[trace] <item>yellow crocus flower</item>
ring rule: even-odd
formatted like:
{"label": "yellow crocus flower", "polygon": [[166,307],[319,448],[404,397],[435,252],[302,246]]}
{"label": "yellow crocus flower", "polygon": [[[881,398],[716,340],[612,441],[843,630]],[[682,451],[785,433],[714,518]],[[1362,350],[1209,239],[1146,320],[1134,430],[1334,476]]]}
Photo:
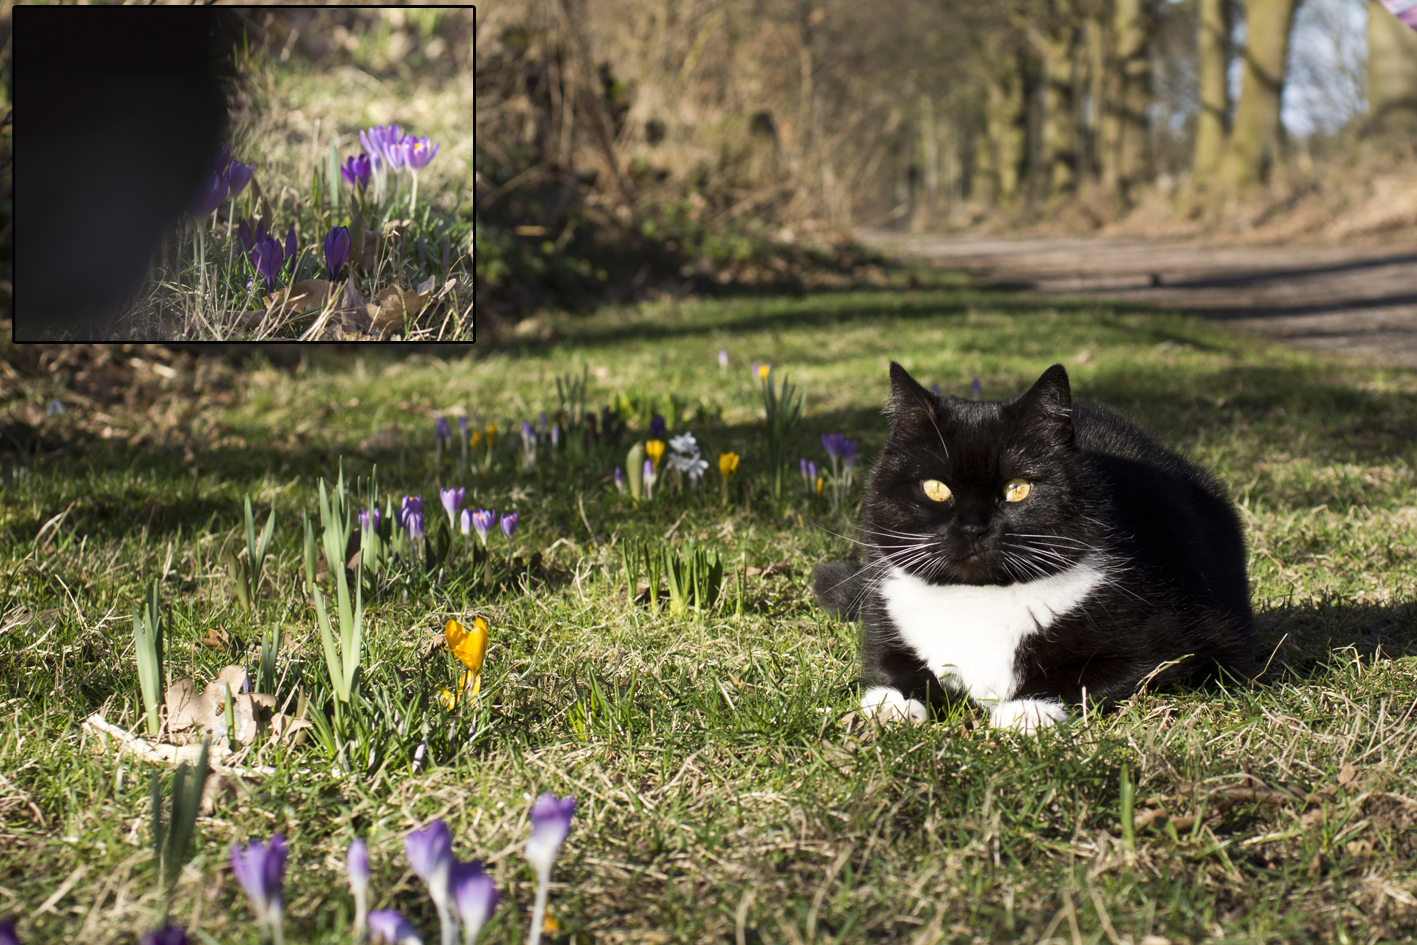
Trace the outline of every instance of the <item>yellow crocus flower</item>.
{"label": "yellow crocus flower", "polygon": [[721,453],[718,459],[720,471],[725,481],[735,473],[738,466],[740,457],[734,452]]}
{"label": "yellow crocus flower", "polygon": [[[445,638],[447,647],[466,668],[460,679],[458,688],[460,693],[465,692],[475,697],[480,689],[480,678],[490,635],[488,625],[482,617],[475,617],[473,629],[468,630],[455,619],[449,619],[445,626]],[[444,689],[439,698],[451,709],[447,699],[457,700]]]}
{"label": "yellow crocus flower", "polygon": [[657,471],[660,460],[665,450],[665,444],[661,441],[656,439],[648,441],[645,445],[645,452],[653,464],[654,469]]}

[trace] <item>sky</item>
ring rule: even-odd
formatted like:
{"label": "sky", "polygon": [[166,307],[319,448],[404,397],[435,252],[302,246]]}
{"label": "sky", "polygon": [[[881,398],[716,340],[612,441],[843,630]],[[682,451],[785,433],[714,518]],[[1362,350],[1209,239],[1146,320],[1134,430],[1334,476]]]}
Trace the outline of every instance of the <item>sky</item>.
{"label": "sky", "polygon": [[[1368,5],[1362,0],[1302,0],[1296,14],[1283,97],[1281,119],[1287,131],[1296,138],[1336,131],[1355,116],[1366,112],[1365,82],[1366,70]],[[1231,68],[1231,93],[1238,93],[1240,81],[1239,60]]]}

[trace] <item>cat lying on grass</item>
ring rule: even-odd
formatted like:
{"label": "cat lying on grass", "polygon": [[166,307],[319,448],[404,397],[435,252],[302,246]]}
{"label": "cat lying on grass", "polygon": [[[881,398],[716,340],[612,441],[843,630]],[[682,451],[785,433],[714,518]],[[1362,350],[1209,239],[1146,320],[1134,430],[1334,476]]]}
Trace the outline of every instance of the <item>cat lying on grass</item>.
{"label": "cat lying on grass", "polygon": [[928,704],[945,702],[945,689],[964,694],[989,711],[991,725],[1029,733],[1062,720],[1084,699],[1107,704],[1130,696],[1148,676],[1155,685],[1219,671],[1236,676],[1250,676],[1254,634],[1248,591],[1245,544],[1236,512],[1222,487],[1204,471],[1164,448],[1118,414],[1094,404],[1072,401],[1066,369],[1054,364],[1026,393],[1009,401],[981,402],[933,395],[892,362],[891,434],[868,484],[862,526],[866,563],[838,562],[817,566],[812,585],[826,610],[864,622],[862,711],[876,718],[925,720]]}

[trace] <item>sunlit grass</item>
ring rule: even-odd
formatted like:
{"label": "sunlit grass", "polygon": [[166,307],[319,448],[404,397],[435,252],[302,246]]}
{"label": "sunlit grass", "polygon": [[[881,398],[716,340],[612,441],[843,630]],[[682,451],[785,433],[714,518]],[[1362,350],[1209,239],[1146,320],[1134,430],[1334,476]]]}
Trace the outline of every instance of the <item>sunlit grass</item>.
{"label": "sunlit grass", "polygon": [[[1409,374],[1336,366],[1189,318],[1117,306],[1050,303],[924,277],[886,289],[647,305],[586,319],[547,319],[550,341],[505,341],[459,359],[367,353],[290,372],[256,365],[228,405],[202,395],[182,406],[43,418],[48,386],[13,383],[8,407],[42,425],[61,445],[26,462],[7,451],[0,508],[0,912],[18,916],[23,940],[126,941],[150,920],[157,890],[146,844],[146,768],[78,729],[90,712],[136,728],[142,711],[128,615],[147,581],[158,579],[175,630],[168,663],[203,681],[234,656],[200,642],[219,627],[250,666],[263,628],[279,622],[294,643],[280,665],[313,686],[323,673],[313,611],[300,596],[299,510],[314,511],[315,478],[367,476],[377,457],[381,488],[396,495],[466,484],[468,506],[519,511],[515,554],[541,553],[545,569],[527,588],[485,592],[461,577],[366,598],[365,661],[379,687],[451,688],[462,666],[439,646],[446,617],[484,616],[492,631],[480,691],[485,717],[470,747],[415,774],[404,764],[365,777],[338,774],[313,746],[257,750],[277,773],[236,786],[198,826],[198,855],[179,882],[172,914],[221,942],[256,942],[249,909],[224,864],[230,842],[283,832],[291,844],[287,940],[343,942],[353,905],[342,882],[342,850],[355,833],[369,838],[373,908],[400,908],[430,937],[437,920],[401,856],[402,834],[442,815],[460,856],[484,858],[506,899],[484,941],[523,941],[534,881],[519,855],[529,800],[544,789],[578,797],[576,816],[550,904],[564,942],[1159,941],[1402,940],[1414,932],[1417,772],[1412,753],[1415,503],[1412,498],[1417,388]],[[1253,688],[1156,691],[1034,738],[992,732],[963,704],[929,724],[875,730],[854,717],[855,630],[824,617],[806,590],[811,564],[850,553],[849,524],[809,499],[796,476],[785,501],[768,498],[756,361],[771,362],[807,392],[805,415],[788,455],[823,459],[821,433],[858,437],[867,467],[884,441],[888,359],[948,392],[1008,396],[1062,360],[1078,395],[1114,404],[1217,472],[1243,507],[1267,673]],[[617,403],[636,426],[656,411],[697,436],[709,461],[732,449],[752,495],[724,510],[711,477],[700,505],[669,493],[636,508],[611,478],[628,445],[519,469],[519,422],[558,410],[554,379],[586,368],[591,408]],[[749,578],[743,609],[677,616],[629,600],[618,561],[622,542],[674,532],[763,571]],[[257,621],[230,599],[221,554],[245,543],[241,496],[279,516]],[[493,473],[461,476],[433,468],[433,419],[460,408],[508,439]],[[1119,822],[1122,766],[1137,784],[1135,846],[1127,848]],[[395,425],[398,445],[359,447]],[[31,915],[72,878],[49,912]]]}

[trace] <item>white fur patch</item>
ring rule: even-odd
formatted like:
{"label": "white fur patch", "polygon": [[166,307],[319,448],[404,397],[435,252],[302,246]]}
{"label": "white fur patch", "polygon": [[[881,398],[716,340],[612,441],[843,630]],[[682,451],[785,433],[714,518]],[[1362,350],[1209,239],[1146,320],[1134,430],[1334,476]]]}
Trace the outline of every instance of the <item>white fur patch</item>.
{"label": "white fur patch", "polygon": [[1068,711],[1056,700],[1019,699],[998,703],[990,707],[990,726],[996,728],[1005,728],[1027,734],[1049,727],[1068,718]]}
{"label": "white fur patch", "polygon": [[893,687],[875,686],[866,690],[862,695],[861,704],[862,715],[867,718],[874,718],[883,721],[902,719],[923,723],[927,716],[926,706],[918,700],[907,698]]}
{"label": "white fur patch", "polygon": [[1022,683],[1015,673],[1015,654],[1024,639],[1047,628],[1060,616],[1079,606],[1106,578],[1105,562],[1093,555],[1068,570],[1039,580],[1005,586],[933,585],[898,568],[891,568],[878,590],[903,643],[912,648],[944,686],[960,692],[988,708],[1011,701]]}

